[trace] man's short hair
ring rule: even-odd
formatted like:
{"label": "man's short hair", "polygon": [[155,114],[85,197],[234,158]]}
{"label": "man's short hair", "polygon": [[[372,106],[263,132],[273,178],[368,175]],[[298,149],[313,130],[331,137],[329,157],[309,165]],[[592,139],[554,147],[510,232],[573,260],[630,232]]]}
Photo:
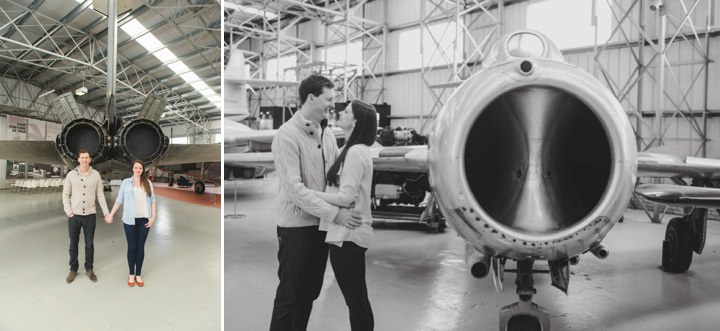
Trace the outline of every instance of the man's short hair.
{"label": "man's short hair", "polygon": [[318,96],[323,93],[323,88],[334,88],[333,83],[327,78],[323,76],[319,75],[311,75],[302,81],[299,87],[299,93],[301,105],[305,103],[309,94],[313,94],[314,96]]}
{"label": "man's short hair", "polygon": [[81,154],[86,153],[87,153],[89,157],[90,155],[90,154],[86,149],[82,148],[80,148],[77,154],[78,158]]}

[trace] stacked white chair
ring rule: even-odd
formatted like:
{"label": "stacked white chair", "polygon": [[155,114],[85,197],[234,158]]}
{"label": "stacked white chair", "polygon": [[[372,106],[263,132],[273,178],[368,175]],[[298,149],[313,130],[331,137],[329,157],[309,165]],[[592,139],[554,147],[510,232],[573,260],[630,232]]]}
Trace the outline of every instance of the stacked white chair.
{"label": "stacked white chair", "polygon": [[27,188],[27,193],[32,193],[37,190],[38,186],[38,181],[36,180],[29,180],[29,182],[26,188]]}
{"label": "stacked white chair", "polygon": [[43,178],[45,179],[40,179],[38,185],[39,191],[42,193],[49,191],[50,179],[47,179]]}
{"label": "stacked white chair", "polygon": [[56,178],[55,180],[54,178],[53,186],[52,186],[54,191],[62,191],[63,184],[63,180],[60,178]]}
{"label": "stacked white chair", "polygon": [[22,187],[23,183],[24,180],[20,179],[18,179],[15,181],[16,182],[12,184],[11,189],[12,192],[19,192],[21,187]]}

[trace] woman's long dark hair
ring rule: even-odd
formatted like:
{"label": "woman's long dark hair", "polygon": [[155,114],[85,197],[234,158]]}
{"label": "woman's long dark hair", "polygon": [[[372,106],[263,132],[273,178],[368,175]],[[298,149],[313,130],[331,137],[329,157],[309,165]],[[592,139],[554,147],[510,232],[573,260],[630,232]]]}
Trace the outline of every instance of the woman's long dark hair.
{"label": "woman's long dark hair", "polygon": [[350,103],[353,114],[356,121],[355,126],[341,153],[328,171],[327,176],[327,184],[333,186],[339,186],[339,178],[338,173],[345,160],[348,151],[353,145],[360,144],[364,144],[370,146],[375,142],[377,129],[377,117],[375,108],[372,105],[359,100],[354,100]]}
{"label": "woman's long dark hair", "polygon": [[145,170],[145,167],[142,161],[136,160],[134,160],[132,164],[139,164],[143,167],[143,171],[141,175],[140,180],[141,184],[147,195],[149,198],[151,195],[151,191],[150,184],[148,178],[148,174]]}

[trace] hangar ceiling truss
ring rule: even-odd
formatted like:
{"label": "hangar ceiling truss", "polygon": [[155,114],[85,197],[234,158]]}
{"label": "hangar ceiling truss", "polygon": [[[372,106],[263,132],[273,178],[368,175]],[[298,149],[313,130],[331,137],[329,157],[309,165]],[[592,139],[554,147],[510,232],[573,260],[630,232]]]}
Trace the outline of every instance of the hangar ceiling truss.
{"label": "hangar ceiling truss", "polygon": [[[0,9],[0,73],[5,77],[18,79],[38,87],[43,91],[53,90],[58,94],[84,87],[88,89],[86,95],[77,97],[80,104],[104,111],[106,99],[107,45],[106,17],[90,9],[91,1],[78,2],[67,0],[63,3],[38,0],[3,0]],[[148,12],[141,21],[149,31],[162,36],[163,46],[177,53],[177,57],[188,63],[188,67],[219,94],[220,80],[220,4],[216,1],[164,0],[156,1],[144,0],[128,14],[119,17],[119,26]],[[208,113],[219,115],[220,110],[198,93],[186,82],[178,79],[176,74],[166,68],[167,64],[155,60],[151,53],[138,45],[135,39],[123,35],[118,41],[118,60],[116,96],[118,116],[131,117],[138,112],[147,94],[154,93],[164,98],[168,105],[160,124],[196,127],[204,132],[208,131]],[[73,9],[61,16],[55,12],[59,8],[67,8],[69,3]],[[40,110],[48,120],[54,119],[48,112]]]}

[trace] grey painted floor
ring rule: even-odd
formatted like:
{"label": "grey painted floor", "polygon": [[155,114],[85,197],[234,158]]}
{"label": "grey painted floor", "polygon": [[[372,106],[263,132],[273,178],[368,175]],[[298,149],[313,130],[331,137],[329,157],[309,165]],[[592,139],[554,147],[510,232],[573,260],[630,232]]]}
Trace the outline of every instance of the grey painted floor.
{"label": "grey painted floor", "polygon": [[[62,210],[61,193],[23,194],[0,191],[0,316],[0,330],[219,330],[221,326],[221,217],[219,209],[199,206],[158,197],[158,218],[147,239],[143,278],[146,284],[143,288],[127,286],[126,242],[119,212],[111,225],[105,224],[99,213],[95,238],[95,271],[98,277],[98,283],[91,282],[84,273],[84,250],[82,234],[80,241],[80,272],[73,284],[66,284],[65,279],[68,272],[68,240],[67,220]],[[110,207],[116,196],[114,192],[106,195]]]}
{"label": "grey painted floor", "polygon": [[[695,255],[690,271],[680,275],[663,274],[658,268],[665,225],[651,224],[641,211],[628,211],[624,223],[617,224],[603,242],[611,251],[607,260],[599,260],[589,254],[582,256],[579,264],[571,269],[572,275],[568,297],[552,287],[548,275],[537,275],[535,279],[538,292],[534,301],[546,308],[551,315],[554,330],[719,330],[720,320],[720,223],[710,222],[704,255]],[[439,234],[427,233],[410,225],[376,228],[374,243],[367,253],[367,274],[369,293],[375,316],[376,330],[498,330],[498,309],[515,301],[514,274],[506,274],[504,293],[495,293],[491,278],[478,280],[468,275],[464,263],[463,241],[451,230]],[[232,214],[234,208],[248,217],[238,220],[225,219],[225,299],[225,330],[267,330],[277,281],[277,244],[275,233],[273,198],[277,188],[277,181],[272,178],[238,182],[238,205],[233,204],[233,182],[225,182],[225,214]],[[323,292],[315,303],[308,330],[349,330],[347,309],[329,266],[326,272]]]}

